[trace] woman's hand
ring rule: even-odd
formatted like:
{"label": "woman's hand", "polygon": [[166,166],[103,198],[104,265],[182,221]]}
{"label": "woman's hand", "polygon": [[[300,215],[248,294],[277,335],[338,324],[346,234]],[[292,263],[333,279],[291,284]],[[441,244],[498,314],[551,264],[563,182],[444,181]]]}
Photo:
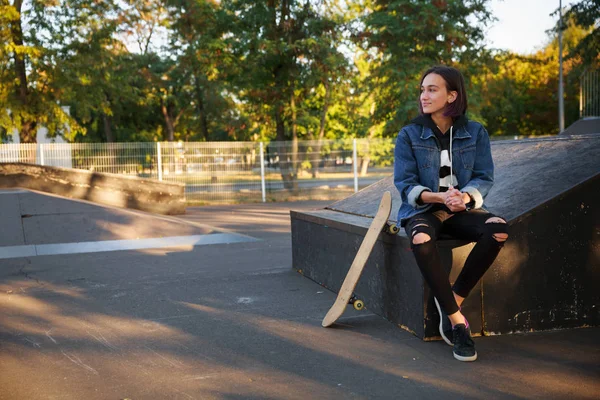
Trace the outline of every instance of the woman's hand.
{"label": "woman's hand", "polygon": [[458,190],[451,187],[444,194],[444,204],[453,212],[458,212],[466,210],[466,205],[464,199],[464,194]]}
{"label": "woman's hand", "polygon": [[419,199],[421,203],[439,203],[444,204],[453,212],[457,212],[466,210],[466,203],[470,201],[468,194],[460,192],[460,191],[451,187],[445,192],[438,192],[434,193],[429,191],[422,192]]}

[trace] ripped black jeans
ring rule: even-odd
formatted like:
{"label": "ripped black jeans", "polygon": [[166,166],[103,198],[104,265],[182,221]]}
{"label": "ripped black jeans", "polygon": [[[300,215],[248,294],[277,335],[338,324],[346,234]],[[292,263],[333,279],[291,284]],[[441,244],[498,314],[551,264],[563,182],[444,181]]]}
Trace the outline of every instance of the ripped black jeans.
{"label": "ripped black jeans", "polygon": [[[489,268],[504,245],[504,241],[497,241],[495,235],[501,233],[508,233],[507,224],[495,222],[485,223],[496,216],[484,210],[477,210],[465,211],[454,214],[441,210],[431,212],[415,215],[406,222],[405,227],[418,266],[425,280],[445,312],[450,315],[460,310],[453,296],[453,292],[464,298],[468,295]],[[470,241],[476,244],[467,258],[461,272],[453,286],[450,285],[447,272],[442,264],[436,243],[441,234],[447,234],[457,239]],[[422,244],[413,244],[413,237],[419,233],[425,233],[432,239]]]}

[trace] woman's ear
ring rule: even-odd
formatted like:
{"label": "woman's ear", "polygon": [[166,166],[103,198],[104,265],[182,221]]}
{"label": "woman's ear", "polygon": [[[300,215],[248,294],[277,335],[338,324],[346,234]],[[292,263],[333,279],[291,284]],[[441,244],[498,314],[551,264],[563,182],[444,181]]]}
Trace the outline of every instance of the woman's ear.
{"label": "woman's ear", "polygon": [[453,103],[457,98],[457,91],[450,91],[448,95],[448,103]]}

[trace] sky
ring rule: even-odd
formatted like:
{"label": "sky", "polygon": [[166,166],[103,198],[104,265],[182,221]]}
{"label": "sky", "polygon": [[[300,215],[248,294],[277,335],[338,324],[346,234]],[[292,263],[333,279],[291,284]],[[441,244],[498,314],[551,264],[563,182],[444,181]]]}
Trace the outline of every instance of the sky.
{"label": "sky", "polygon": [[[497,19],[488,31],[487,40],[490,47],[508,50],[521,54],[530,54],[544,47],[550,39],[546,31],[554,26],[558,20],[558,15],[550,16],[559,6],[559,0],[491,0],[490,7],[493,14]],[[575,0],[562,0],[563,10],[566,6],[580,2]]]}

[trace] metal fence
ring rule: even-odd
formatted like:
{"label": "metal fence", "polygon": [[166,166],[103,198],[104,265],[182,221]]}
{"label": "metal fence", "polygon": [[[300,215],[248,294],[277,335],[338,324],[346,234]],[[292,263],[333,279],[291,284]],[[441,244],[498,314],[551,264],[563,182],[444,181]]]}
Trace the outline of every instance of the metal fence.
{"label": "metal fence", "polygon": [[141,177],[185,184],[186,199],[191,202],[238,201],[266,201],[272,199],[284,200],[292,195],[306,198],[343,197],[392,173],[394,139],[350,139],[337,140],[282,142],[181,142],[37,144],[0,144],[0,162],[21,162]]}
{"label": "metal fence", "polygon": [[600,70],[596,69],[597,70],[587,70],[580,76],[580,118],[591,117],[600,117]]}

